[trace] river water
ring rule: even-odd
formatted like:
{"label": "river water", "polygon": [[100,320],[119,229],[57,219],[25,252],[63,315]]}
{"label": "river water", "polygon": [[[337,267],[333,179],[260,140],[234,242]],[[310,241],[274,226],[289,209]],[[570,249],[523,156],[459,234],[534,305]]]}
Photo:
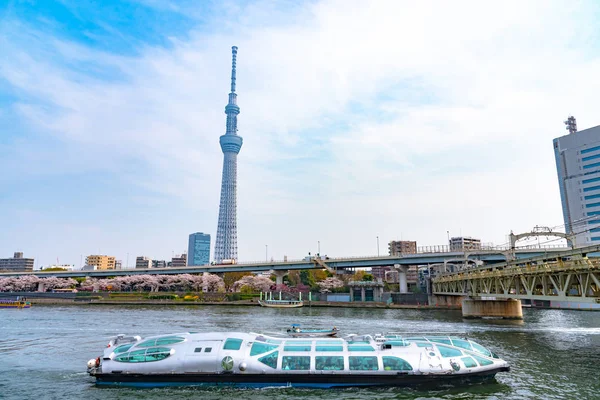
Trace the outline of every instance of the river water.
{"label": "river water", "polygon": [[[257,307],[207,306],[35,306],[30,309],[20,310],[0,309],[0,399],[22,400],[27,399],[178,399],[201,398],[206,400],[235,398],[256,400],[263,399],[309,400],[327,398],[362,399],[600,399],[600,313],[559,310],[524,310],[524,321],[480,320],[463,320],[459,311],[440,310],[331,308],[268,309]],[[191,331],[222,331],[231,330],[276,333],[282,333],[293,322],[307,327],[336,325],[343,333],[371,334],[389,332],[466,334],[470,338],[486,346],[511,363],[512,371],[498,374],[495,382],[464,387],[451,387],[425,391],[408,388],[373,388],[320,390],[284,388],[263,389],[181,388],[139,389],[96,387],[86,372],[86,361],[99,355],[111,336],[120,333],[146,335]]]}

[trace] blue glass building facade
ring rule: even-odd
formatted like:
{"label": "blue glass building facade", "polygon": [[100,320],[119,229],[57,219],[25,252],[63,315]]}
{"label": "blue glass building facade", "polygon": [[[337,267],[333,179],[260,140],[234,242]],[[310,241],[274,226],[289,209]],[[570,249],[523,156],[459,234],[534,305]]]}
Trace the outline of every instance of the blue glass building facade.
{"label": "blue glass building facade", "polygon": [[211,239],[210,234],[205,234],[201,232],[189,234],[188,251],[188,266],[197,266],[208,265],[210,262],[210,257]]}
{"label": "blue glass building facade", "polygon": [[582,246],[600,243],[600,126],[574,132],[558,138],[553,141],[565,228],[566,233],[574,234],[574,246]]}

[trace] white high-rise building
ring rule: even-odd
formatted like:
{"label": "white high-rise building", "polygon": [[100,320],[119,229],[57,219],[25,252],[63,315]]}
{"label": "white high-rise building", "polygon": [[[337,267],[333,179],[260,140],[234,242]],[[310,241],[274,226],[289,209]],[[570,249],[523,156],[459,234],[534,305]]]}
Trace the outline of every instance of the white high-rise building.
{"label": "white high-rise building", "polygon": [[600,126],[578,131],[576,125],[575,119],[571,116],[565,123],[570,133],[566,135],[553,140],[565,228],[566,233],[574,235],[572,241],[574,246],[578,247],[595,244],[600,244]]}

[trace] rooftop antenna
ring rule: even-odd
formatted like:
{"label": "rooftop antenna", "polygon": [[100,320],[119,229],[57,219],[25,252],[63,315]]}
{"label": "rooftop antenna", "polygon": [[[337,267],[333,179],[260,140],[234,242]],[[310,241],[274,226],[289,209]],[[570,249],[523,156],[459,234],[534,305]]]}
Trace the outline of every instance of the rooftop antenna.
{"label": "rooftop antenna", "polygon": [[237,46],[232,46],[232,62],[231,83],[231,92],[235,94],[236,84],[236,66],[237,50],[238,50]]}
{"label": "rooftop antenna", "polygon": [[569,116],[566,121],[564,121],[565,126],[566,124],[566,130],[570,131],[569,132],[569,134],[573,134],[577,132],[577,127],[576,120],[574,116]]}

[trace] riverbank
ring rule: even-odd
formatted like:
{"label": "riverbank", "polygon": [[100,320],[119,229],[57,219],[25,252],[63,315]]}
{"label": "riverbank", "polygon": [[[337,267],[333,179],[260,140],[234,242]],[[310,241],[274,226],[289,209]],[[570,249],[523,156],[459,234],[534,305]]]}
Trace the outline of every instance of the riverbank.
{"label": "riverbank", "polygon": [[[84,306],[107,305],[121,306],[125,305],[132,306],[182,306],[187,307],[210,306],[258,307],[260,307],[257,301],[249,300],[245,300],[221,302],[182,301],[166,300],[141,300],[137,299],[133,300],[86,299],[42,298],[30,298],[32,305],[67,305]],[[313,301],[305,303],[304,307],[356,308],[395,309],[452,309],[457,310],[461,307],[456,307],[420,305],[389,304],[378,302],[338,302]]]}

